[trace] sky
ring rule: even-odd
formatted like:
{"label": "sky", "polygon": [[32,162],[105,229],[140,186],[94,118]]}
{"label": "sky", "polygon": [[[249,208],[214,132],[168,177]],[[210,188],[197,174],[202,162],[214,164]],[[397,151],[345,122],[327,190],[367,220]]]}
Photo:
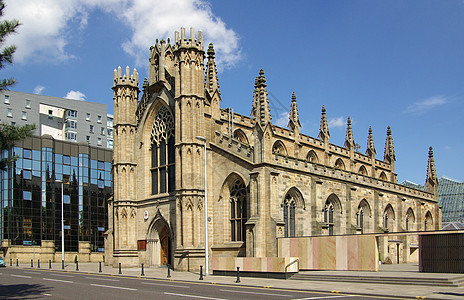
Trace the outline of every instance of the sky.
{"label": "sky", "polygon": [[236,113],[250,116],[255,78],[261,68],[265,71],[273,124],[287,127],[292,92],[296,94],[302,133],[318,137],[322,104],[326,107],[332,144],[343,146],[345,138],[347,117],[351,117],[355,142],[361,146],[360,151],[365,154],[369,125],[372,129],[378,159],[383,160],[387,126],[391,126],[396,155],[396,170],[399,182],[407,180],[420,184],[425,184],[429,146],[432,146],[438,175],[464,182],[464,138],[464,0],[396,0],[376,1],[364,0],[226,1],[184,0],[5,0],[4,19],[16,18],[22,23],[17,33],[8,37],[3,45],[16,44],[15,63],[0,70],[0,78],[14,77],[18,83],[11,90],[108,104],[108,112],[112,114],[112,84],[113,68],[129,66],[138,70],[141,84],[148,75],[149,48],[158,39],[174,39],[174,31],[184,27],[203,31],[205,43],[214,43],[223,108],[232,107]]}

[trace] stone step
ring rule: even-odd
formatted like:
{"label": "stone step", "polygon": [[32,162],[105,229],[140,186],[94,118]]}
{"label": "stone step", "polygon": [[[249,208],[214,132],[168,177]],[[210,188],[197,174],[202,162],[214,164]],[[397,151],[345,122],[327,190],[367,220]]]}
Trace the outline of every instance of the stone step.
{"label": "stone step", "polygon": [[380,276],[367,276],[345,275],[334,275],[312,274],[307,274],[299,272],[288,279],[294,280],[317,281],[346,282],[368,283],[377,284],[390,284],[413,285],[438,286],[455,287],[464,286],[464,276],[449,278],[441,278],[437,277],[433,278],[415,277],[402,277]]}

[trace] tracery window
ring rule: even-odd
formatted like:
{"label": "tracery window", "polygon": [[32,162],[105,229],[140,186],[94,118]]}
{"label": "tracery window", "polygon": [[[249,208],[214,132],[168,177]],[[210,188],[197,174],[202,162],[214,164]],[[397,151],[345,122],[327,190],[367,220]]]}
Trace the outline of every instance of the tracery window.
{"label": "tracery window", "polygon": [[307,161],[311,163],[318,163],[318,158],[314,150],[312,150],[308,152],[307,157]]}
{"label": "tracery window", "polygon": [[291,195],[287,194],[284,201],[283,205],[283,209],[284,229],[284,236],[287,237],[295,237],[295,208],[296,206],[295,201]]}
{"label": "tracery window", "polygon": [[361,207],[360,207],[357,213],[357,227],[360,228],[362,235],[364,232],[364,209]]}
{"label": "tracery window", "polygon": [[174,134],[174,122],[171,114],[166,107],[162,106],[158,111],[155,117],[151,135],[151,161],[152,189],[152,194],[159,194],[169,192],[173,192],[175,189],[175,150],[174,145],[175,141]]}
{"label": "tracery window", "polygon": [[230,215],[231,229],[231,241],[245,241],[246,237],[245,232],[245,226],[247,214],[246,205],[246,188],[244,184],[241,180],[236,180],[230,189],[230,205],[231,211]]}
{"label": "tracery window", "polygon": [[323,211],[324,213],[324,223],[329,226],[328,227],[329,235],[333,235],[334,233],[334,207],[332,202],[326,201],[325,206]]}

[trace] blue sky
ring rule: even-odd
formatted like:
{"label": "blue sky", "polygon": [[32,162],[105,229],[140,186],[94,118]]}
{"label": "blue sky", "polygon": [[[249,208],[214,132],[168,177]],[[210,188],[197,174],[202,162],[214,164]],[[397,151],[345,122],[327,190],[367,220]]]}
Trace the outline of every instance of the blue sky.
{"label": "blue sky", "polygon": [[317,137],[322,104],[326,106],[332,143],[343,146],[348,115],[352,118],[354,138],[363,154],[366,150],[368,129],[372,125],[378,160],[382,160],[387,126],[391,126],[396,153],[396,169],[399,181],[408,180],[421,184],[425,181],[428,147],[433,146],[438,175],[464,181],[463,137],[464,121],[464,0],[336,1],[268,1],[132,0],[6,0],[6,18],[17,18],[23,23],[17,34],[8,38],[6,44],[14,43],[18,47],[14,64],[0,71],[0,78],[13,76],[19,82],[12,90],[105,103],[112,113],[112,76],[114,68],[129,66],[138,70],[141,78],[148,77],[148,48],[159,38],[174,38],[174,31],[181,27],[201,29],[207,41],[215,44],[223,107],[234,107],[234,112],[250,115],[254,80],[261,68],[265,69],[273,123],[286,126],[292,92],[296,93],[303,133]]}

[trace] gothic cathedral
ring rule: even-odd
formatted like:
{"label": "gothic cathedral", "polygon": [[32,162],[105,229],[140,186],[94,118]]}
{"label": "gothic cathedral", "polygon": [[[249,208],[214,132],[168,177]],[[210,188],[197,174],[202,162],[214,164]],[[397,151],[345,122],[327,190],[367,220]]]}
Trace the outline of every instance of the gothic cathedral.
{"label": "gothic cathedral", "polygon": [[383,161],[377,159],[371,128],[368,133],[366,154],[359,152],[353,139],[351,120],[347,120],[346,140],[343,146],[331,145],[325,107],[323,105],[318,138],[301,134],[296,95],[292,94],[288,129],[272,125],[264,71],[260,70],[254,84],[251,117],[237,114],[230,109],[222,109],[213,45],[209,45],[205,56],[202,33],[191,30],[188,38],[183,27],[180,33],[176,31],[174,43],[162,40],[150,48],[149,77],[143,81],[141,100],[137,70],[130,74],[129,66],[124,72],[119,68],[114,71],[114,194],[108,205],[109,229],[106,234],[105,247],[107,263],[115,265],[137,266],[143,263],[150,266],[169,264],[179,270],[197,269],[205,261],[205,207],[207,207],[209,257],[273,257],[277,255],[277,237],[292,237],[438,230],[440,226],[441,212],[437,202],[437,179],[432,149],[430,148],[426,182],[427,193],[397,184],[395,169],[395,156],[391,128],[387,128]]}

